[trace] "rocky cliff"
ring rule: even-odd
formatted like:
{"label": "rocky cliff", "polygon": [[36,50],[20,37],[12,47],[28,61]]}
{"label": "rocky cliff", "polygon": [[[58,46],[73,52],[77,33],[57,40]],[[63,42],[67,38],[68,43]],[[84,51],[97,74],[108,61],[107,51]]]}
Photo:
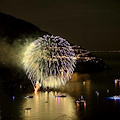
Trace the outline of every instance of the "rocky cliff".
{"label": "rocky cliff", "polygon": [[[38,38],[38,36],[42,36],[43,35],[48,34],[50,33],[41,30],[36,26],[30,23],[23,20],[18,19],[10,15],[5,14],[0,12],[0,42],[5,42],[6,45],[5,47],[4,47],[0,49],[4,49],[2,53],[1,52],[0,57],[2,60],[2,56],[1,54],[10,50],[12,48],[10,47],[9,46],[8,50],[6,50],[6,46],[8,47],[8,45],[11,46],[13,46],[14,42],[18,40],[19,38],[19,44],[23,44],[25,41],[25,39],[32,40],[28,42],[30,42]],[[80,46],[76,45],[72,45],[72,46],[75,51],[77,64],[75,65],[77,66],[75,70],[75,71],[82,72],[87,72],[100,71],[108,69],[108,67],[102,60],[97,57],[93,55],[87,50],[83,48]],[[3,60],[1,64],[3,64],[2,66],[4,69],[4,63]],[[31,38],[33,39],[28,39]],[[2,43],[1,45],[3,46]]]}

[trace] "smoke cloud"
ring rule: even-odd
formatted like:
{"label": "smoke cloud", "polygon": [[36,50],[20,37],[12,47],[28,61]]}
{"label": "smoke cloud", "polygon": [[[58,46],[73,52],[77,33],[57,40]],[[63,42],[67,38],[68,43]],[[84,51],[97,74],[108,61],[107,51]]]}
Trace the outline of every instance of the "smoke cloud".
{"label": "smoke cloud", "polygon": [[23,41],[23,39],[16,39],[14,43],[10,44],[6,41],[10,38],[0,38],[0,67],[12,68],[16,67],[14,68],[18,68],[23,69],[22,60],[23,56],[27,46],[30,44],[30,41],[34,41],[33,38],[26,39],[26,37]]}

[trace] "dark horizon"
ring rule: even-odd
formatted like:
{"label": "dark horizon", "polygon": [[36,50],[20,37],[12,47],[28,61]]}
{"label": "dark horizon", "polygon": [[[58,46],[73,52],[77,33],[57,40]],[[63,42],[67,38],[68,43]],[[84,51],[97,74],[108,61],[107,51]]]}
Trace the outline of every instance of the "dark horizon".
{"label": "dark horizon", "polygon": [[105,0],[107,1],[101,0],[96,1],[92,0],[93,1],[74,0],[64,1],[66,0],[57,1],[53,0],[49,1],[45,0],[29,1],[28,0],[24,1],[25,0],[18,1],[14,0],[8,1],[1,0],[0,8],[0,12],[2,12],[13,16],[20,19],[30,22],[35,25],[39,27],[41,30],[46,31],[54,35],[59,35],[74,44],[80,45],[84,48],[91,51],[97,50],[108,51],[116,50],[120,50],[119,43],[120,45],[120,34],[119,30],[120,26],[120,1],[118,0],[112,1],[114,0]]}

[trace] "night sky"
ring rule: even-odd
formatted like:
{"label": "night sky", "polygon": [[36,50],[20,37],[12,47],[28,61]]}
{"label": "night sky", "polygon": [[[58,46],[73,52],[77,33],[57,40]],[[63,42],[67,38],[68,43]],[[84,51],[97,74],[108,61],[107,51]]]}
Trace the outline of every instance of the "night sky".
{"label": "night sky", "polygon": [[71,43],[80,45],[88,50],[120,50],[120,0],[0,0],[0,12],[2,12],[16,17],[32,23],[37,26],[42,30],[46,31],[55,35],[59,35],[64,38],[71,42]]}

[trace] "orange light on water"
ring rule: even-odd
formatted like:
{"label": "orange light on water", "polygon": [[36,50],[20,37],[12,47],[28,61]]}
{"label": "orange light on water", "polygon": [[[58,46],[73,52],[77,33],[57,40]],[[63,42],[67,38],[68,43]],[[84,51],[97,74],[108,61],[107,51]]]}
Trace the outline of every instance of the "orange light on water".
{"label": "orange light on water", "polygon": [[36,95],[37,91],[37,90],[36,87],[34,92]]}
{"label": "orange light on water", "polygon": [[77,104],[77,107],[79,107],[79,103],[75,103]]}
{"label": "orange light on water", "polygon": [[34,89],[35,91],[34,90],[35,94],[36,94],[40,87],[37,83],[35,88],[34,86]]}
{"label": "orange light on water", "polygon": [[87,82],[83,81],[83,85],[87,84],[85,83]]}
{"label": "orange light on water", "polygon": [[118,80],[116,78],[115,83],[116,85],[118,81]]}

